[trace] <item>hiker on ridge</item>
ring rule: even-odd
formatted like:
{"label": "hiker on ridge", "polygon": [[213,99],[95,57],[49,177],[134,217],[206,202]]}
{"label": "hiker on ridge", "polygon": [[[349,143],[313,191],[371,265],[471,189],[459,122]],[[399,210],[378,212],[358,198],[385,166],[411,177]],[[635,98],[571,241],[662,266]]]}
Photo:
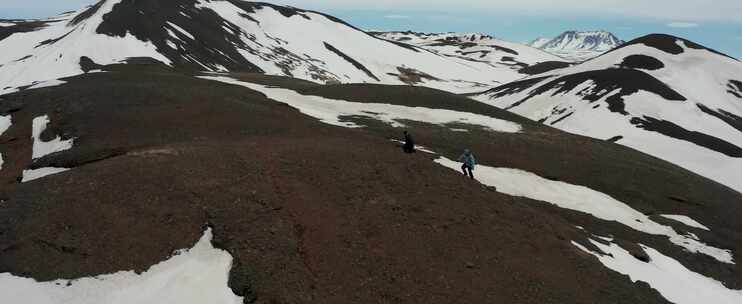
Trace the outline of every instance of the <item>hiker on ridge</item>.
{"label": "hiker on ridge", "polygon": [[411,135],[408,131],[404,131],[404,138],[403,151],[406,153],[415,153],[415,144],[414,140]]}
{"label": "hiker on ridge", "polygon": [[476,165],[476,160],[474,156],[469,149],[465,149],[463,154],[459,157],[459,161],[463,162],[463,164],[461,168],[465,176],[469,176],[472,180],[473,178],[474,180],[473,171]]}

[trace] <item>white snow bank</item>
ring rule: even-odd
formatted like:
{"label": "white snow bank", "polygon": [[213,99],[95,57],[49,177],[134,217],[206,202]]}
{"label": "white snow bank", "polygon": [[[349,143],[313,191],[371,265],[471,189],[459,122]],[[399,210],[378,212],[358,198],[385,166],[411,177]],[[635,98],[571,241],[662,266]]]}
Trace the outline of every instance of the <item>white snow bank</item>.
{"label": "white snow bank", "polygon": [[211,243],[212,237],[211,230],[207,230],[198,243],[190,250],[178,252],[175,256],[152,267],[141,275],[130,271],[85,278],[71,281],[61,280],[50,282],[37,282],[32,279],[17,277],[8,273],[0,274],[0,303],[49,304],[97,304],[101,303],[116,304],[134,303],[141,304],[160,304],[164,303],[197,304],[207,303],[214,304],[242,304],[242,298],[234,294],[227,284],[232,262],[232,258],[227,252],[213,247]]}
{"label": "white snow bank", "polygon": [[10,128],[12,124],[12,120],[10,115],[6,116],[0,116],[0,135],[1,135]]}
{"label": "white snow bank", "polygon": [[47,142],[42,141],[40,137],[50,121],[48,114],[43,116],[37,117],[33,120],[33,129],[32,133],[33,143],[33,159],[37,159],[50,154],[70,149],[73,144],[73,139],[65,140],[63,141],[58,135],[54,140]]}
{"label": "white snow bank", "polygon": [[61,80],[55,79],[56,80],[52,80],[40,82],[33,85],[27,88],[28,89],[37,89],[41,88],[57,86],[65,84],[66,82]]}
{"label": "white snow bank", "polygon": [[[592,215],[597,218],[608,221],[615,221],[638,231],[654,235],[663,235],[668,237],[671,242],[691,252],[705,254],[725,263],[734,264],[734,260],[730,251],[717,248],[707,245],[688,235],[680,235],[671,227],[662,225],[651,220],[646,215],[615,199],[606,194],[585,187],[547,179],[526,171],[504,168],[496,168],[478,165],[474,173],[476,179],[483,184],[496,187],[498,192],[504,193],[512,196],[520,196],[550,203],[562,208],[578,211]],[[442,157],[435,160],[435,162],[458,172],[460,168],[460,163]]]}
{"label": "white snow bank", "polygon": [[642,281],[647,283],[669,301],[679,304],[696,304],[700,303],[733,304],[742,303],[742,290],[732,290],[727,288],[720,282],[690,270],[677,261],[663,254],[652,248],[642,245],[641,246],[651,259],[647,264],[635,258],[628,252],[616,244],[605,245],[595,241],[590,240],[597,248],[610,255],[603,255],[590,251],[576,242],[572,242],[573,245],[584,251],[597,257],[603,265],[621,274],[628,275],[633,282]]}
{"label": "white snow bank", "polygon": [[[0,136],[11,127],[12,123],[12,120],[10,115],[6,116],[0,116]],[[4,160],[2,155],[0,152],[0,170],[2,170],[4,162]]]}
{"label": "white snow bank", "polygon": [[687,216],[681,215],[675,215],[663,214],[659,216],[661,216],[684,224],[690,227],[697,228],[709,231],[712,231],[707,227]]}
{"label": "white snow bank", "polygon": [[271,99],[288,104],[305,114],[319,119],[325,123],[338,126],[352,128],[364,127],[351,122],[341,121],[341,117],[348,116],[361,116],[376,119],[397,127],[405,127],[399,120],[411,120],[434,124],[443,125],[456,123],[461,124],[477,125],[498,132],[517,133],[522,129],[519,124],[482,115],[457,111],[419,107],[411,107],[380,103],[361,103],[327,98],[316,96],[303,95],[291,90],[271,87],[241,81],[226,77],[216,76],[206,76],[200,78],[238,85],[261,92]]}
{"label": "white snow bank", "polygon": [[6,27],[15,26],[15,23],[12,23],[0,22],[0,27]]}
{"label": "white snow bank", "polygon": [[24,169],[21,183],[23,183],[31,181],[42,178],[47,176],[56,174],[70,170],[70,169],[66,168],[44,167],[44,168],[25,170]]}

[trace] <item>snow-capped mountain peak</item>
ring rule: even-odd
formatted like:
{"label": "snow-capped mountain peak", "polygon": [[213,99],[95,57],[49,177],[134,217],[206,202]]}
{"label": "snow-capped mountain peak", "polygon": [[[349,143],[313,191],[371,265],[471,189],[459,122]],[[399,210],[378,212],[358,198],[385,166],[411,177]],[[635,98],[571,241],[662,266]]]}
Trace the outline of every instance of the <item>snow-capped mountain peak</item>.
{"label": "snow-capped mountain peak", "polygon": [[552,39],[540,38],[530,43],[530,46],[541,49],[572,61],[583,61],[598,56],[603,53],[611,50],[625,43],[613,34],[605,31],[588,31],[584,32],[572,31],[567,31]]}
{"label": "snow-capped mountain peak", "polygon": [[551,41],[553,40],[550,38],[539,38],[527,44],[530,46],[536,48],[540,48],[542,47]]}

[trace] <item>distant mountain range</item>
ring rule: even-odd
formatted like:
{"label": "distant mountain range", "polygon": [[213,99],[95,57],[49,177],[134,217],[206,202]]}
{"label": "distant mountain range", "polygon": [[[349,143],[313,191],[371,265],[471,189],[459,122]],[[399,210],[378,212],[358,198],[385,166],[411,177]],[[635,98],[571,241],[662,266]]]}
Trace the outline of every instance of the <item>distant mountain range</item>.
{"label": "distant mountain range", "polygon": [[528,44],[529,46],[540,49],[553,54],[570,61],[579,62],[587,60],[596,57],[625,43],[625,42],[609,32],[603,31],[590,31],[586,32],[568,31],[554,38],[539,38]]}
{"label": "distant mountain range", "polygon": [[370,32],[375,36],[384,39],[416,46],[450,58],[458,58],[473,62],[486,63],[494,67],[504,68],[517,71],[532,65],[549,61],[563,61],[563,59],[542,50],[537,50],[522,44],[505,41],[486,34],[478,33],[425,33],[406,31],[404,32]]}

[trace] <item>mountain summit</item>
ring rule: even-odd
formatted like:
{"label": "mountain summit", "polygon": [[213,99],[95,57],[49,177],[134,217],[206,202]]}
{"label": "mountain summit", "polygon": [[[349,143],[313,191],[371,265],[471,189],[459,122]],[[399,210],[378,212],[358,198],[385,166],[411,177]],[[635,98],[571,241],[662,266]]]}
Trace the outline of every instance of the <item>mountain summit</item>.
{"label": "mountain summit", "polygon": [[571,61],[584,61],[596,57],[625,43],[613,34],[605,31],[590,31],[586,32],[568,31],[552,39],[546,38],[540,38],[535,40],[528,45],[551,53]]}

